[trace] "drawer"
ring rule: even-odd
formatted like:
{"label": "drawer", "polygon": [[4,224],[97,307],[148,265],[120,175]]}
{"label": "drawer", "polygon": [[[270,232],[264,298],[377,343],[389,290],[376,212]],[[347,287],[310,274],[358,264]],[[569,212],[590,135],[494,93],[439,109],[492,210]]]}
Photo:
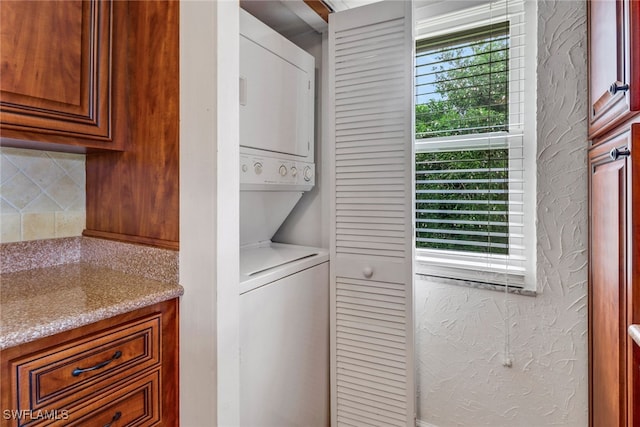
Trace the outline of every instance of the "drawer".
{"label": "drawer", "polygon": [[85,405],[79,408],[70,408],[64,415],[68,419],[60,421],[53,425],[76,426],[107,426],[111,427],[132,426],[150,426],[160,421],[160,372],[156,370],[111,392],[104,393],[102,397],[98,397],[90,401]]}
{"label": "drawer", "polygon": [[11,365],[14,385],[17,389],[18,409],[30,411],[66,408],[112,384],[160,363],[161,325],[161,315],[157,314],[106,330],[100,333],[12,361]]}

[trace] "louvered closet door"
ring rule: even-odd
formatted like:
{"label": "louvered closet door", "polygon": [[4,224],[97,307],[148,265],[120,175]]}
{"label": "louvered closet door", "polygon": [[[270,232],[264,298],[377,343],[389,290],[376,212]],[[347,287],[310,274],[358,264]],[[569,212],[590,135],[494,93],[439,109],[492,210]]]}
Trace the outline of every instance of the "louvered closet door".
{"label": "louvered closet door", "polygon": [[332,425],[400,426],[415,425],[415,413],[413,323],[413,169],[412,105],[413,85],[413,26],[410,2],[386,1],[330,15],[329,44],[331,111],[333,146],[332,240],[331,245],[332,327]]}

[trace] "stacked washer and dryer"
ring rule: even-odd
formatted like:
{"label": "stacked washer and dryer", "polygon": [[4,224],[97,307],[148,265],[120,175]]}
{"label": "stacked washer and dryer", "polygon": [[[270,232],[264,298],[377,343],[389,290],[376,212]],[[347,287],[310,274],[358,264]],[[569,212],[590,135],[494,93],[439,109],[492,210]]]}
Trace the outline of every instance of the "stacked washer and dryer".
{"label": "stacked washer and dryer", "polygon": [[242,426],[323,426],[329,424],[329,292],[328,251],[324,249],[272,242],[271,239],[305,192],[311,190],[315,183],[314,144],[314,58],[241,8],[240,19],[240,296],[240,420]]}

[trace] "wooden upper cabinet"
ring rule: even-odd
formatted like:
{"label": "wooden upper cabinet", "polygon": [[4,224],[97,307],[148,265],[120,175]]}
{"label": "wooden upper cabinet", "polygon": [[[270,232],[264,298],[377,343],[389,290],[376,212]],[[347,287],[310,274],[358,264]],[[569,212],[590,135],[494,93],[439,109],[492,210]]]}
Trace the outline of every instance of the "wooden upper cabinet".
{"label": "wooden upper cabinet", "polygon": [[589,20],[589,100],[590,104],[589,119],[589,134],[590,138],[599,136],[630,118],[640,111],[640,1],[634,0],[588,0]]}
{"label": "wooden upper cabinet", "polygon": [[126,62],[116,64],[119,56],[125,53],[119,42],[122,33],[116,34],[116,28],[122,30],[119,9],[125,7],[117,2],[92,0],[26,1],[2,0],[0,7],[0,41],[1,61],[0,84],[0,124],[2,137],[20,140],[70,144],[74,146],[122,149],[123,142],[113,140],[114,117],[118,115],[112,97],[122,88],[115,70]]}
{"label": "wooden upper cabinet", "polygon": [[[86,223],[85,236],[105,238],[178,250],[179,242],[179,17],[179,1],[131,1],[125,3],[127,7],[127,84],[126,99],[128,127],[117,134],[127,138],[126,151],[89,153],[86,157]],[[124,2],[116,1],[117,6]]]}

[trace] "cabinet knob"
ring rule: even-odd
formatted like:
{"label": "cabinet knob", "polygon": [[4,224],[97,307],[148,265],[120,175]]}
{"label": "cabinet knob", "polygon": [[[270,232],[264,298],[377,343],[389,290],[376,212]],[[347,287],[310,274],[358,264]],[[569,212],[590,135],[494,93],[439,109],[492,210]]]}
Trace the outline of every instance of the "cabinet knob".
{"label": "cabinet knob", "polygon": [[615,83],[612,83],[609,89],[609,93],[612,95],[618,94],[616,93],[620,92],[624,92],[629,90],[629,86],[628,84],[624,84],[617,82],[613,82]]}
{"label": "cabinet knob", "polygon": [[626,147],[623,147],[619,148],[613,148],[609,153],[612,160],[617,160],[622,157],[626,157],[630,155],[630,150]]}

